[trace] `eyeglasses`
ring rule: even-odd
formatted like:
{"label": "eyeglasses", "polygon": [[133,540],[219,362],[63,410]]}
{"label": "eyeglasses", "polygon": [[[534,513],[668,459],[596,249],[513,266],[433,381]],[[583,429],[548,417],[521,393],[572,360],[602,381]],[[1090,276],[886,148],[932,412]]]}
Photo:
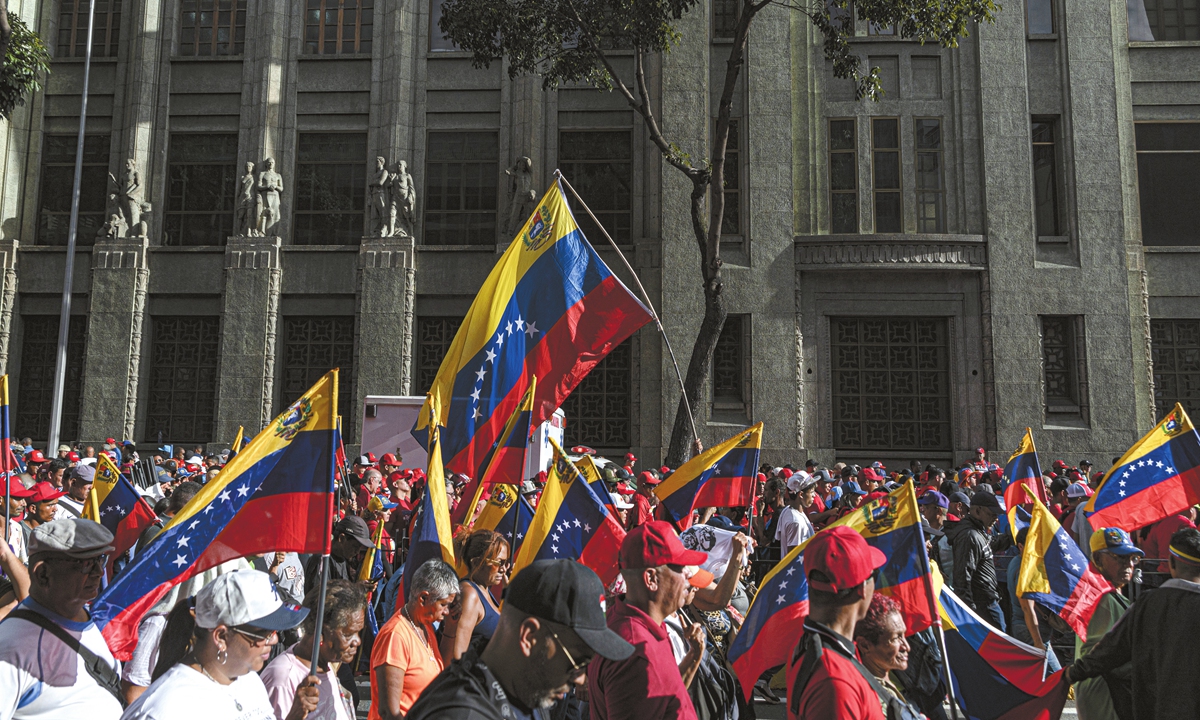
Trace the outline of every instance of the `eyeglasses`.
{"label": "eyeglasses", "polygon": [[565,656],[570,666],[567,674],[568,678],[574,679],[580,674],[585,671],[590,659],[577,663],[563,641],[557,636],[556,632],[551,631],[551,635],[555,640]]}
{"label": "eyeglasses", "polygon": [[98,573],[102,572],[107,563],[108,558],[108,554],[103,554],[87,559],[65,558],[54,558],[53,561],[65,563],[71,566],[74,571],[83,574]]}
{"label": "eyeglasses", "polygon": [[512,568],[512,559],[506,559],[504,560],[489,560],[485,563],[496,568],[503,570]]}
{"label": "eyeglasses", "polygon": [[1139,565],[1141,561],[1141,557],[1135,554],[1125,555],[1119,555],[1109,552],[1105,552],[1104,554],[1110,557],[1119,563],[1135,566]]}
{"label": "eyeglasses", "polygon": [[251,645],[258,645],[266,643],[277,636],[277,631],[268,631],[268,634],[264,635],[249,631],[240,627],[233,627],[232,630],[252,641]]}

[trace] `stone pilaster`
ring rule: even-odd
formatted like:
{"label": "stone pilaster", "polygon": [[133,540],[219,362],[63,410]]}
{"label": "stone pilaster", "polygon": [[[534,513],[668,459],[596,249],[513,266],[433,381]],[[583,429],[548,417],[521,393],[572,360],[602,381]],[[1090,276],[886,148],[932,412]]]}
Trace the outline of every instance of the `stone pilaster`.
{"label": "stone pilaster", "polygon": [[219,375],[215,438],[233,438],[240,424],[253,433],[271,421],[274,402],[275,341],[281,283],[280,249],[282,242],[279,237],[257,238],[229,238],[226,246]]}
{"label": "stone pilaster", "polygon": [[148,241],[144,238],[98,243],[93,250],[87,352],[84,367],[79,437],[92,440],[112,436],[132,437],[136,417],[143,324],[149,277],[147,258]]}
{"label": "stone pilaster", "polygon": [[19,242],[14,240],[0,250],[0,267],[3,273],[0,283],[0,374],[8,373],[8,365],[13,311],[15,302],[18,279],[16,268],[17,251],[19,247]]}
{"label": "stone pilaster", "polygon": [[[359,252],[359,274],[357,316],[358,338],[355,361],[355,402],[351,407],[354,418],[343,418],[345,426],[354,425],[354,437],[360,437],[362,402],[368,388],[374,394],[406,395],[412,393],[412,343],[415,288],[415,256],[413,238],[364,238]],[[343,383],[343,390],[352,386],[348,377]]]}

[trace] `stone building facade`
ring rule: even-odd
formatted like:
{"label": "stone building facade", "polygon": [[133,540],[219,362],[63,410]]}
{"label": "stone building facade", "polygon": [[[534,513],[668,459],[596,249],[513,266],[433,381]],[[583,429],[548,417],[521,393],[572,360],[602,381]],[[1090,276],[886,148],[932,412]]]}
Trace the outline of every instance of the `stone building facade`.
{"label": "stone building facade", "polygon": [[[850,84],[833,79],[807,18],[772,6],[755,21],[738,96],[724,253],[730,312],[700,414],[705,442],[720,440],[754,419],[766,421],[765,460],[960,462],[981,444],[1003,459],[1029,425],[1042,452],[1103,464],[1123,450],[1177,399],[1200,413],[1200,202],[1200,26],[1171,0],[1025,0],[949,49],[894,39],[889,29],[860,27],[853,49],[883,73],[882,101],[855,101]],[[525,165],[539,194],[561,168],[634,264],[684,365],[701,316],[698,255],[688,227],[688,182],[660,160],[638,119],[617,95],[576,86],[545,92],[536,78],[509,79],[502,62],[478,70],[436,30],[442,0],[97,0],[63,438],[122,436],[142,442],[229,443],[240,425],[256,430],[326,369],[340,365],[347,440],[357,442],[365,394],[422,394],[478,287],[508,241]],[[55,60],[47,86],[2,129],[0,363],[11,376],[14,432],[45,438],[83,73],[86,0],[9,0],[9,7],[45,37]],[[656,332],[646,327],[613,353],[567,402],[568,440],[659,461],[678,400],[678,385]],[[664,133],[696,158],[706,154],[738,2],[705,0],[679,23],[683,44],[652,64],[652,83]],[[404,160],[416,191],[410,232],[372,233],[376,156],[394,173]],[[270,157],[282,180],[279,220],[265,234],[236,233],[248,209],[238,195],[248,162],[258,177]],[[103,225],[132,202],[145,217],[145,234]],[[595,230],[588,235],[614,271],[625,272]],[[129,159],[137,176],[137,191],[123,197]]]}

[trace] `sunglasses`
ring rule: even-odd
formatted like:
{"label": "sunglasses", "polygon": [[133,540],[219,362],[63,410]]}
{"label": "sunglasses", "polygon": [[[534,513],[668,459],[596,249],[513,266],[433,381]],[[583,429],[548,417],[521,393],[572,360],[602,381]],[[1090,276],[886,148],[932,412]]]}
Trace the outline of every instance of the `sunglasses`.
{"label": "sunglasses", "polygon": [[570,665],[567,675],[568,679],[573,679],[579,676],[582,672],[586,671],[587,666],[591,659],[577,663],[568,649],[558,636],[556,632],[551,631],[551,635],[557,643]]}
{"label": "sunglasses", "polygon": [[253,629],[259,632],[254,632],[241,627],[233,627],[232,630],[237,633],[252,641],[250,645],[260,645],[268,642],[273,638],[277,637],[277,631],[269,631],[264,635],[259,633],[263,632],[257,628]]}
{"label": "sunglasses", "polygon": [[83,574],[89,574],[93,572],[101,573],[107,564],[108,554],[102,554],[92,558],[86,559],[64,558],[54,558],[53,561],[68,564],[76,572]]}
{"label": "sunglasses", "polygon": [[496,568],[503,570],[512,568],[512,559],[506,559],[504,560],[489,560],[485,563]]}

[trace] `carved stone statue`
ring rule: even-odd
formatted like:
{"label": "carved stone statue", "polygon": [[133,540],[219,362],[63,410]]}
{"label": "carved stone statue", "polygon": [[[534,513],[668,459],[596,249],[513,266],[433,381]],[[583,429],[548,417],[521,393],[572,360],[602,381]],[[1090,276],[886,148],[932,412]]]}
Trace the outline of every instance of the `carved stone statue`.
{"label": "carved stone statue", "polygon": [[415,187],[412,176],[407,172],[407,165],[404,160],[397,163],[397,171],[391,176],[390,189],[389,224],[388,235],[394,237],[412,237],[415,222],[415,211],[417,198]]}
{"label": "carved stone statue", "polygon": [[131,158],[126,160],[125,167],[120,179],[109,173],[108,177],[116,187],[116,200],[126,228],[131,229],[138,225],[141,205],[141,195],[140,176],[136,169],[135,160]]}
{"label": "carved stone statue", "polygon": [[390,181],[393,175],[387,171],[385,157],[376,157],[375,168],[370,177],[369,184],[369,196],[370,200],[368,233],[370,237],[385,237],[389,235],[393,222],[394,212],[391,208],[390,189]]}
{"label": "carved stone statue", "polygon": [[97,240],[115,240],[123,236],[125,228],[123,220],[119,212],[114,212],[109,215],[108,220],[97,230],[96,237]]}
{"label": "carved stone statue", "polygon": [[127,234],[133,238],[147,238],[149,231],[149,222],[152,206],[150,202],[142,202],[139,208],[140,212],[140,219],[137,225],[131,228]]}
{"label": "carved stone statue", "polygon": [[256,183],[254,175],[254,162],[245,162],[245,174],[240,178],[235,215],[234,236],[252,237],[257,235],[257,206]]}
{"label": "carved stone statue", "polygon": [[510,178],[510,203],[506,225],[507,235],[514,235],[536,207],[537,195],[533,187],[532,159],[523,155],[512,166],[504,171]]}
{"label": "carved stone statue", "polygon": [[282,176],[274,171],[275,161],[269,157],[265,159],[265,170],[259,174],[257,184],[258,197],[257,210],[257,235],[266,238],[273,231],[281,216],[280,205],[280,195],[283,190]]}

